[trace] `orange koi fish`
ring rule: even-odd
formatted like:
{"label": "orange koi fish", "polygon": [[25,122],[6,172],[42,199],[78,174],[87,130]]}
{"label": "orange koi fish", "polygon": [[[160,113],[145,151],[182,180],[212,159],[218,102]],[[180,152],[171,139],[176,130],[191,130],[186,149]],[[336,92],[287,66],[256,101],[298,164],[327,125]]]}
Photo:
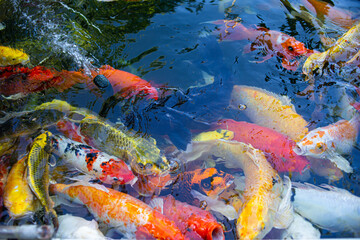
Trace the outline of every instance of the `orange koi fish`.
{"label": "orange koi fish", "polygon": [[[230,186],[233,181],[233,176],[215,168],[208,168],[206,169],[198,169],[190,171],[183,172],[177,175],[173,175],[169,174],[162,176],[144,176],[138,175],[139,179],[133,186],[141,195],[148,196],[160,191],[168,186],[171,190],[173,195],[177,194],[188,197],[190,192],[190,190],[194,189],[208,196],[213,197],[217,196],[229,186]],[[168,185],[173,184],[170,186]]]}
{"label": "orange koi fish", "polygon": [[238,122],[231,119],[224,119],[226,120],[221,120],[213,126],[218,129],[226,129],[234,132],[234,137],[232,140],[249,144],[258,149],[264,152],[268,160],[276,171],[283,172],[298,172],[302,173],[309,168],[309,162],[306,157],[297,155],[293,150],[296,145],[296,143],[288,137],[274,130],[254,124],[245,122]]}
{"label": "orange koi fish", "polygon": [[53,136],[53,144],[54,152],[61,157],[62,157],[65,162],[71,165],[77,169],[89,175],[95,176],[96,178],[105,183],[112,184],[125,184],[134,182],[136,179],[129,166],[123,161],[116,157],[111,156],[106,153],[96,149],[88,145],[74,141],[65,137],[59,136]]}
{"label": "orange koi fish", "polygon": [[232,20],[218,20],[211,23],[221,25],[218,30],[220,33],[220,40],[248,40],[252,43],[244,49],[246,54],[259,48],[264,48],[267,54],[262,60],[257,63],[261,63],[275,56],[281,57],[283,67],[289,70],[296,71],[299,64],[297,57],[302,56],[309,56],[314,53],[314,50],[307,49],[303,43],[288,35],[280,32],[262,27],[252,28],[247,28],[239,22]]}
{"label": "orange koi fish", "polygon": [[225,239],[223,229],[221,225],[217,221],[213,215],[209,212],[183,202],[178,201],[171,195],[167,195],[169,196],[155,198],[151,201],[149,205],[156,209],[163,214],[169,219],[173,221],[179,228],[182,233],[186,236],[188,232],[193,232],[191,235],[191,239],[195,239],[198,234],[198,239],[215,240],[220,240]]}
{"label": "orange koi fish", "polygon": [[[131,73],[116,69],[108,65],[104,65],[98,69],[98,74],[102,74],[108,79],[111,84],[113,88],[114,92],[120,93],[120,97],[129,98],[133,96],[143,96],[148,99],[152,99],[157,100],[158,98],[158,93],[157,89],[153,87],[150,83]],[[94,71],[93,73],[94,77],[97,75]]]}
{"label": "orange koi fish", "polygon": [[8,168],[10,163],[9,159],[9,155],[4,155],[0,157],[0,210],[2,210],[3,204],[3,200],[4,188],[7,181],[8,173]]}
{"label": "orange koi fish", "polygon": [[63,195],[68,199],[85,205],[94,216],[96,220],[115,228],[119,231],[126,235],[130,235],[130,237],[134,237],[137,231],[141,230],[146,232],[151,236],[157,239],[184,239],[184,237],[175,223],[166,218],[163,214],[153,209],[142,201],[124,193],[98,185],[87,186],[76,184],[71,185],[59,184],[54,184],[50,186],[50,191],[54,194]]}
{"label": "orange koi fish", "polygon": [[307,127],[308,123],[302,116],[296,113],[295,106],[293,105],[288,97],[278,95],[260,88],[242,85],[235,85],[232,92],[230,103],[230,107],[237,109],[242,105],[246,106],[246,109],[242,111],[249,117],[252,122],[261,126],[273,129],[290,137],[293,141],[298,141],[302,139],[308,131]]}
{"label": "orange koi fish", "polygon": [[349,29],[350,28],[356,23],[356,20],[352,18],[352,13],[343,9],[338,8],[325,1],[317,0],[302,0],[302,3],[306,9],[310,11],[312,14],[316,15],[317,18],[323,21],[327,20],[328,19],[338,26]]}
{"label": "orange koi fish", "polygon": [[335,163],[338,168],[348,173],[352,172],[353,170],[349,163],[345,158],[340,155],[345,154],[350,154],[354,144],[357,138],[359,126],[359,116],[357,115],[350,120],[341,120],[333,124],[324,127],[320,127],[313,130],[308,133],[294,148],[294,152],[300,155],[309,156],[317,158],[326,158]]}

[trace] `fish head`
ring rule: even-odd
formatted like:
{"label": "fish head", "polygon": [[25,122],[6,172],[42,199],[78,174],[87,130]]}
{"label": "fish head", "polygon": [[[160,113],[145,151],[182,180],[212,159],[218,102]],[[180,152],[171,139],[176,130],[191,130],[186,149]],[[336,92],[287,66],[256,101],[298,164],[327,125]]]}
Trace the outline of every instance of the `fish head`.
{"label": "fish head", "polygon": [[103,162],[99,165],[102,169],[102,174],[99,178],[102,182],[110,184],[125,184],[130,183],[136,178],[130,168],[125,162],[121,160],[116,158],[111,158],[113,159],[109,159],[109,161]]}
{"label": "fish head", "polygon": [[234,180],[233,176],[215,168],[208,168],[206,169],[198,169],[190,172],[184,173],[192,176],[189,179],[190,183],[188,184],[192,185],[192,189],[198,190],[199,192],[203,193],[212,198],[216,197],[220,194],[228,187],[232,184]]}
{"label": "fish head", "polygon": [[299,41],[292,37],[289,37],[281,43],[282,48],[285,53],[285,55],[293,57],[300,56],[307,54],[308,50],[303,43]]}
{"label": "fish head", "polygon": [[1,66],[8,66],[20,64],[25,64],[29,62],[30,60],[29,56],[21,50],[15,49],[8,47],[0,47],[0,60]]}
{"label": "fish head", "polygon": [[324,157],[326,152],[328,149],[328,145],[326,140],[324,136],[325,135],[325,131],[315,129],[307,134],[301,141],[297,143],[293,150],[296,154],[306,156],[310,156],[318,158],[320,158]]}
{"label": "fish head", "polygon": [[311,54],[307,59],[304,64],[302,69],[303,73],[304,74],[308,76],[312,75],[315,71],[319,70],[319,72],[317,73],[321,74],[322,67],[324,64],[326,54],[318,53]]}
{"label": "fish head", "polygon": [[171,169],[171,161],[168,160],[165,156],[161,156],[159,155],[155,157],[156,156],[148,156],[150,155],[140,157],[137,152],[136,157],[131,157],[130,165],[131,165],[132,170],[141,175],[161,175],[168,174],[168,173]]}

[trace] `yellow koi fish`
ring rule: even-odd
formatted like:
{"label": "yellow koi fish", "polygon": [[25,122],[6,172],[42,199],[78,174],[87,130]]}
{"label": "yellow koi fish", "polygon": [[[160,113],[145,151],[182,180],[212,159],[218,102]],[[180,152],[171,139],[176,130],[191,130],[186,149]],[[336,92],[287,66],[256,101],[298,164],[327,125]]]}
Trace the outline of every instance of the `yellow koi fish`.
{"label": "yellow koi fish", "polygon": [[19,50],[4,46],[0,46],[0,67],[11,66],[9,65],[25,64],[29,62],[29,56],[21,50]]}
{"label": "yellow koi fish", "polygon": [[230,102],[230,106],[237,109],[241,106],[245,105],[246,109],[243,111],[250,119],[254,123],[261,126],[273,129],[288,136],[294,141],[298,141],[303,138],[308,131],[307,127],[308,123],[301,115],[297,114],[294,105],[291,103],[289,98],[285,96],[280,96],[268,91],[259,88],[242,85],[235,85],[233,89]]}
{"label": "yellow koi fish", "polygon": [[[244,200],[241,207],[237,221],[237,234],[240,239],[260,239],[266,235],[273,227],[275,218],[284,213],[278,211],[283,204],[280,196],[283,190],[283,181],[267,160],[263,152],[254,148],[250,145],[241,142],[221,140],[212,140],[207,141],[193,142],[190,151],[183,154],[180,158],[186,161],[192,161],[198,159],[209,159],[213,157],[217,157],[222,159],[232,167],[239,167],[243,169],[245,176],[245,190],[243,194]],[[291,216],[284,216],[284,222],[290,224],[291,220]]]}
{"label": "yellow koi fish", "polygon": [[333,46],[326,51],[321,53],[315,53],[311,55],[307,59],[303,66],[303,73],[307,76],[309,80],[313,80],[313,75],[315,70],[321,73],[325,65],[329,64],[336,64],[340,66],[340,67],[345,64],[350,60],[352,63],[352,59],[357,55],[360,45],[360,22],[354,26],[334,43]]}
{"label": "yellow koi fish", "polygon": [[313,130],[308,133],[297,145],[293,151],[299,155],[309,156],[317,158],[326,158],[335,163],[338,168],[348,173],[352,172],[353,170],[349,163],[345,158],[340,155],[345,154],[350,154],[353,146],[357,138],[359,126],[359,116],[357,115],[350,120],[341,120],[333,124],[324,127],[320,127]]}
{"label": "yellow koi fish", "polygon": [[52,134],[49,132],[44,132],[35,139],[30,150],[28,158],[28,179],[29,185],[31,189],[42,205],[45,209],[46,218],[51,217],[53,221],[54,226],[57,230],[58,224],[56,212],[53,208],[54,204],[49,195],[49,174],[50,168],[48,162],[51,153],[52,145]]}
{"label": "yellow koi fish", "polygon": [[27,160],[28,156],[26,155],[13,165],[8,176],[8,179],[4,191],[4,204],[8,211],[10,217],[14,218],[18,218],[29,214],[34,212],[38,209],[39,205],[28,184],[27,179],[26,166],[27,168]]}

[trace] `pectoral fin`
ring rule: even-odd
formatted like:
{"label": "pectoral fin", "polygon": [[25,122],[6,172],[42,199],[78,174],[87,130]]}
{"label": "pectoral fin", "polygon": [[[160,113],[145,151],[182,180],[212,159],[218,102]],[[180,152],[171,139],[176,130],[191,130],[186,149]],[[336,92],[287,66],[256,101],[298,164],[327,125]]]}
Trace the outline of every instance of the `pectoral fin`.
{"label": "pectoral fin", "polygon": [[279,229],[283,229],[288,228],[293,221],[294,219],[294,214],[293,207],[291,201],[291,181],[289,177],[285,176],[284,183],[284,189],[282,201],[280,203],[276,216],[275,215],[274,227]]}
{"label": "pectoral fin", "polygon": [[341,170],[347,173],[349,173],[353,172],[353,168],[350,165],[350,164],[347,159],[346,159],[339,154],[334,151],[328,151],[328,159],[332,162]]}

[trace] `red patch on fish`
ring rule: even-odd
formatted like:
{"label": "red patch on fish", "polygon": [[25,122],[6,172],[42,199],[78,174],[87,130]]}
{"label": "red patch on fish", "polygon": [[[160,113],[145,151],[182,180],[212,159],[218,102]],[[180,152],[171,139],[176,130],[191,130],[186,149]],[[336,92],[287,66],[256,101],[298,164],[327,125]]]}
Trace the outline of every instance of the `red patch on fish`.
{"label": "red patch on fish", "polygon": [[[104,175],[98,178],[102,181],[105,182],[108,177],[114,179],[112,180],[116,180],[119,184],[124,184],[129,182],[136,177],[134,175],[131,171],[125,162],[119,160],[111,159],[109,161],[100,163],[100,167],[102,168],[102,174]],[[121,179],[118,177],[121,176]]]}
{"label": "red patch on fish", "polygon": [[214,125],[213,129],[226,129],[234,132],[234,136],[233,140],[250,144],[255,148],[263,151],[274,169],[280,172],[302,172],[309,167],[309,162],[306,157],[297,155],[293,150],[296,145],[296,143],[288,137],[274,130],[254,124],[246,122],[240,122],[230,119],[221,120]]}
{"label": "red patch on fish", "polygon": [[88,141],[86,141],[85,137],[80,134],[79,127],[74,123],[70,121],[66,120],[61,120],[56,123],[56,129],[59,131],[68,138],[72,139],[74,141],[89,144]]}

